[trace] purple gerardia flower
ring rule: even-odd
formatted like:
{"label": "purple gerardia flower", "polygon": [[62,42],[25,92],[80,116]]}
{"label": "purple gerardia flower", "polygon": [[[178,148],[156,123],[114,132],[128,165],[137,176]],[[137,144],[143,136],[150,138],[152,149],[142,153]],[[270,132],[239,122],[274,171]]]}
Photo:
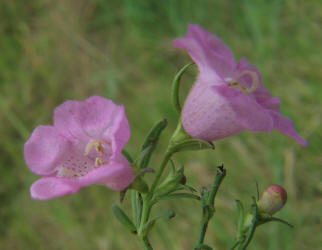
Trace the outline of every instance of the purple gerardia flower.
{"label": "purple gerardia flower", "polygon": [[123,106],[114,104],[111,100],[98,96],[93,96],[83,101],[78,101],[70,100],[66,101],[55,109],[54,114],[54,125],[41,125],[36,127],[24,146],[24,157],[27,164],[31,171],[43,177],[34,182],[31,187],[31,196],[36,199],[48,199],[75,192],[82,187],[95,183],[105,185],[113,189],[121,190],[127,187],[134,177],[134,173],[128,161],[122,156],[121,151],[128,140],[130,135],[129,126]]}
{"label": "purple gerardia flower", "polygon": [[182,112],[182,124],[186,132],[192,137],[212,141],[237,133],[245,129],[256,131],[270,131],[275,128],[298,141],[301,145],[307,145],[306,141],[297,134],[290,119],[281,115],[279,109],[280,98],[273,97],[264,87],[261,80],[261,76],[256,67],[252,65],[244,58],[235,63],[234,56],[227,46],[216,36],[206,31],[197,25],[189,24],[187,32],[185,36],[174,40],[174,47],[185,49],[197,65],[200,71],[196,81],[185,102]]}

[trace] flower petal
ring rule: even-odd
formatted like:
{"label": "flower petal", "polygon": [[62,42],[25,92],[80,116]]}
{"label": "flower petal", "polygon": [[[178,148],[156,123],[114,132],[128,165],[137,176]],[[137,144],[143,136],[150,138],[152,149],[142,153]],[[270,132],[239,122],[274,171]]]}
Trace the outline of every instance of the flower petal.
{"label": "flower petal", "polygon": [[54,127],[50,126],[44,126],[42,125],[35,128],[29,139],[25,142],[24,147],[24,157],[27,164],[30,169],[35,173],[41,175],[48,175],[53,173],[56,169],[59,163],[63,158],[69,147],[69,143],[64,137],[60,135]]}
{"label": "flower petal", "polygon": [[303,138],[298,135],[294,127],[292,120],[278,113],[279,112],[270,111],[272,118],[273,116],[274,122],[274,128],[278,129],[279,130],[283,133],[294,139],[300,144],[306,146],[308,143]]}
{"label": "flower petal", "polygon": [[186,100],[181,114],[182,124],[186,132],[192,137],[209,141],[216,140],[240,132],[244,127],[239,122],[234,111],[231,106],[229,101],[222,95],[218,93],[210,86],[197,82],[193,87]]}
{"label": "flower petal", "polygon": [[241,58],[238,62],[234,71],[233,77],[232,78],[238,82],[249,88],[254,84],[254,79],[251,78],[249,74],[243,74],[246,72],[253,72],[257,76],[257,80],[258,86],[251,94],[256,98],[257,103],[266,108],[266,109],[270,109],[279,112],[279,109],[280,99],[276,97],[271,96],[271,95],[268,90],[267,91],[263,85],[261,75],[257,68],[254,65],[250,64],[246,58]]}
{"label": "flower petal", "polygon": [[212,77],[216,78],[215,74],[212,73],[216,72],[221,78],[229,77],[234,68],[235,64],[233,55],[229,48],[216,36],[201,28],[199,25],[189,24],[187,32],[185,36],[174,40],[174,47],[185,49],[198,66],[202,74],[207,74]]}
{"label": "flower petal", "polygon": [[83,101],[66,101],[55,109],[54,118],[54,126],[58,128],[65,135],[67,130],[67,136],[77,139],[84,139],[85,141],[91,138],[94,139],[100,139],[103,137],[104,139],[111,140],[114,156],[120,153],[121,149],[128,140],[130,134],[129,125],[125,113],[123,105],[116,105],[111,100],[98,96],[93,96]]}
{"label": "flower petal", "polygon": [[262,88],[263,87],[261,75],[257,68],[254,65],[250,64],[246,58],[241,58],[235,66],[235,67],[232,78],[237,81],[237,82],[242,83],[247,87],[249,88],[253,83],[253,79],[248,76],[250,75],[246,74],[244,74],[242,73],[248,71],[253,72],[256,74],[259,86],[259,88]]}
{"label": "flower petal", "polygon": [[81,110],[80,109],[79,117],[82,128],[92,137],[100,137],[106,130],[111,128],[115,122],[115,120],[118,116],[120,112],[124,111],[123,107],[114,103],[109,99],[104,98],[100,96],[91,96],[90,98],[86,99]]}
{"label": "flower petal", "polygon": [[54,177],[44,177],[40,179],[39,179],[33,183],[30,189],[31,197],[35,199],[45,200],[50,199],[56,197],[62,196],[66,194],[71,194],[76,192],[79,188],[80,187],[71,183],[70,183],[65,179]]}
{"label": "flower petal", "polygon": [[236,118],[236,122],[240,124],[244,129],[255,131],[271,131],[273,128],[273,119],[270,114],[269,111],[264,108],[256,102],[255,98],[251,95],[242,93],[240,91],[224,85],[219,86],[213,86],[212,88],[215,92],[219,94],[227,100],[234,111]]}
{"label": "flower petal", "polygon": [[95,183],[105,185],[112,189],[121,190],[127,187],[134,178],[134,172],[129,163],[125,158],[121,155],[117,161],[112,161],[105,165],[100,166],[96,169],[93,170],[86,175],[78,179],[80,185],[85,186],[90,185]]}
{"label": "flower petal", "polygon": [[113,122],[107,130],[105,131],[104,136],[106,138],[110,138],[111,140],[113,153],[111,158],[112,160],[119,156],[124,146],[128,141],[130,136],[130,130],[128,121],[125,112],[124,107],[125,106],[121,105],[116,108],[118,109],[113,119]]}
{"label": "flower petal", "polygon": [[86,136],[83,130],[80,125],[79,118],[79,113],[82,105],[80,101],[72,100],[68,100],[63,103],[54,109],[54,127],[62,134],[71,140]]}

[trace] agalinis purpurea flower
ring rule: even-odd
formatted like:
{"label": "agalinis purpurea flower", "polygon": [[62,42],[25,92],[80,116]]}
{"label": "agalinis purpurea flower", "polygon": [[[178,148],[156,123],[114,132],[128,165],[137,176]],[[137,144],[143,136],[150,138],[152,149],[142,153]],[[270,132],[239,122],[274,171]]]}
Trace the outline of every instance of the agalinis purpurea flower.
{"label": "agalinis purpurea flower", "polygon": [[229,48],[216,36],[206,31],[197,25],[190,24],[185,36],[174,40],[174,47],[185,49],[197,65],[199,69],[198,77],[187,98],[184,105],[181,116],[183,128],[191,137],[212,141],[240,132],[245,129],[253,131],[269,131],[276,129],[293,138],[303,145],[307,144],[305,140],[298,135],[294,128],[292,121],[288,118],[281,115],[279,109],[280,99],[272,96],[263,86],[260,74],[256,67],[252,65],[244,58],[241,59],[236,63],[233,55]]}
{"label": "agalinis purpurea flower", "polygon": [[27,164],[31,171],[43,177],[34,182],[31,187],[31,196],[36,199],[48,199],[70,193],[74,193],[82,187],[94,184],[102,184],[112,189],[121,190],[127,187],[134,177],[134,173],[129,163],[121,154],[122,149],[129,139],[130,133],[128,121],[126,117],[123,105],[116,105],[111,100],[98,96],[93,96],[83,101],[79,101],[69,100],[58,106],[54,112],[54,125],[41,125],[36,127],[24,146],[24,157]]}

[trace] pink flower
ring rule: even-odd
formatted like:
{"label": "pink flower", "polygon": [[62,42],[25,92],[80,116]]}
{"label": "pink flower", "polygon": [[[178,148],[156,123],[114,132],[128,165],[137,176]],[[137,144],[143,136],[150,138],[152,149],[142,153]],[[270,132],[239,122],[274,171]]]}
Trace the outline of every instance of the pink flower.
{"label": "pink flower", "polygon": [[277,129],[296,140],[303,145],[307,144],[305,140],[298,135],[294,128],[292,121],[288,118],[281,115],[279,109],[280,98],[273,97],[264,87],[261,80],[261,76],[256,67],[252,65],[244,58],[235,63],[234,56],[227,46],[216,36],[204,30],[197,25],[189,24],[187,32],[185,36],[174,40],[174,47],[185,49],[197,65],[200,71],[196,81],[185,102],[182,112],[182,124],[186,132],[192,137],[212,141],[240,132],[245,129],[253,131],[270,131],[273,129]]}
{"label": "pink flower", "polygon": [[24,157],[27,164],[31,171],[43,177],[34,182],[31,187],[31,196],[36,199],[49,199],[78,191],[82,187],[87,186],[95,183],[105,185],[112,189],[121,190],[128,186],[134,176],[133,170],[127,160],[122,156],[121,151],[128,140],[130,135],[129,126],[123,106],[114,104],[111,100],[98,96],[93,96],[83,101],[74,101],[70,100],[66,101],[55,109],[54,114],[54,125],[41,125],[36,127],[24,146]]}

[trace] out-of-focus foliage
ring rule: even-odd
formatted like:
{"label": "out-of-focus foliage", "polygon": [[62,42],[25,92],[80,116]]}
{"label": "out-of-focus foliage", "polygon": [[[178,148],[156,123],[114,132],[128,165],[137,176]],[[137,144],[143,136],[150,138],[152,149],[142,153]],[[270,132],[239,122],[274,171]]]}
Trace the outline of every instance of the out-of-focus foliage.
{"label": "out-of-focus foliage", "polygon": [[[132,132],[127,149],[132,153],[137,153],[146,133],[154,123],[164,117],[168,118],[169,124],[152,159],[154,168],[160,160],[167,141],[176,124],[177,116],[170,104],[170,85],[175,72],[190,60],[184,52],[172,48],[172,39],[184,34],[188,22],[197,23],[221,37],[238,58],[245,56],[261,70],[266,87],[275,95],[282,99],[282,113],[292,118],[300,134],[309,141],[309,147],[303,148],[291,139],[276,132],[269,134],[247,132],[216,142],[216,151],[209,152],[182,153],[174,158],[177,163],[185,163],[188,183],[197,187],[209,185],[215,174],[215,166],[224,163],[228,173],[218,196],[216,215],[209,228],[206,242],[218,249],[226,249],[232,245],[236,229],[235,198],[250,204],[252,195],[256,194],[255,179],[259,182],[262,189],[273,183],[284,185],[289,195],[288,203],[279,215],[296,226],[293,230],[278,224],[266,225],[259,229],[249,249],[299,249],[319,249],[321,242],[321,168],[322,71],[321,22],[322,18],[321,1],[279,0],[218,1],[196,0],[192,1],[184,0],[141,1],[137,0],[70,0],[66,1],[32,0],[28,1],[4,0],[0,2],[0,146],[0,249],[140,249],[141,245],[134,236],[125,231],[112,214],[111,204],[117,202],[118,194],[100,186],[93,186],[82,190],[75,195],[43,202],[32,200],[29,195],[29,186],[37,177],[28,170],[24,163],[22,152],[23,144],[36,125],[52,123],[52,109],[66,99],[83,99],[93,94],[99,94],[125,104]],[[155,249],[189,249],[193,245],[200,216],[199,206],[196,201],[182,200],[161,205],[175,209],[177,216],[171,222],[159,222],[150,237]],[[193,82],[196,72],[191,70],[181,79],[186,93]]]}

